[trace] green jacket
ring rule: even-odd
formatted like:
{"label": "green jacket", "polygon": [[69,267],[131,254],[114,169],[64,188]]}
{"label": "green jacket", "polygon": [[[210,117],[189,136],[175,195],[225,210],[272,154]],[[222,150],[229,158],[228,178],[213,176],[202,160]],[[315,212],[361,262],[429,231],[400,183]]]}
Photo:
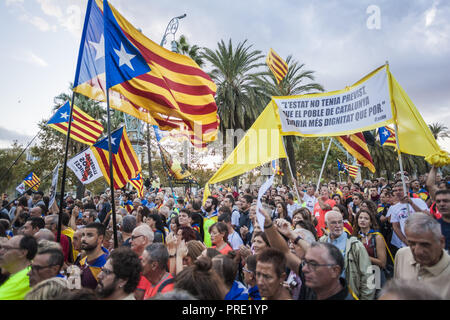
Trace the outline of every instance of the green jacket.
{"label": "green jacket", "polygon": [[[364,246],[356,237],[348,235],[346,246],[344,261],[345,275],[349,287],[360,300],[373,300],[375,295],[375,286],[369,288],[369,284],[372,283],[373,274],[371,271],[372,264],[367,251]],[[321,242],[328,242],[328,236],[324,235],[318,240]]]}

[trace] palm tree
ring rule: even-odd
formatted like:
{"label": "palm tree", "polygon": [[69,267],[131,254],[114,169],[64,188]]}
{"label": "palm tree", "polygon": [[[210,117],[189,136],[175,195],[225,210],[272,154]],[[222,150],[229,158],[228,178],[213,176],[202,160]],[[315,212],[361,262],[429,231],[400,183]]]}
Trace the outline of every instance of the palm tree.
{"label": "palm tree", "polygon": [[[264,93],[269,101],[272,96],[285,96],[309,93],[323,92],[324,90],[323,86],[317,83],[311,82],[305,83],[308,81],[315,81],[314,71],[304,70],[305,64],[301,64],[293,59],[291,54],[285,59],[288,66],[288,71],[286,75],[280,83],[277,82],[275,77],[269,69],[259,77],[254,77],[254,82],[260,87],[260,91]],[[286,146],[286,150],[289,158],[293,173],[297,172],[296,167],[295,154],[293,145],[294,141],[297,137],[293,136],[285,136]],[[283,160],[281,163],[283,172],[286,172],[286,164]],[[287,184],[287,176],[286,173],[283,177],[283,183]]]}
{"label": "palm tree", "polygon": [[185,55],[189,56],[192,59],[197,63],[200,68],[204,65],[204,61],[202,55],[202,50],[199,46],[195,45],[190,45],[187,41],[187,39],[185,35],[181,35],[178,41],[176,41],[177,47],[178,52]]}
{"label": "palm tree", "polygon": [[[240,42],[235,48],[230,39],[227,45],[222,39],[218,44],[218,48],[215,51],[208,48],[204,48],[203,56],[212,66],[212,70],[209,74],[217,86],[216,97],[216,102],[220,119],[220,130],[223,134],[223,144],[225,147],[226,141],[226,129],[239,129],[246,130],[253,124],[265,105],[264,100],[264,96],[258,93],[253,80],[255,75],[257,75],[256,69],[264,65],[261,59],[264,57],[259,50],[253,50],[251,45],[247,45],[247,40]],[[233,148],[237,145],[236,141],[233,141]],[[225,160],[226,155],[224,147],[223,154]]]}
{"label": "palm tree", "polygon": [[440,139],[449,138],[450,136],[450,132],[448,129],[448,127],[441,123],[436,122],[438,123],[433,123],[428,125],[435,139],[442,138]]}

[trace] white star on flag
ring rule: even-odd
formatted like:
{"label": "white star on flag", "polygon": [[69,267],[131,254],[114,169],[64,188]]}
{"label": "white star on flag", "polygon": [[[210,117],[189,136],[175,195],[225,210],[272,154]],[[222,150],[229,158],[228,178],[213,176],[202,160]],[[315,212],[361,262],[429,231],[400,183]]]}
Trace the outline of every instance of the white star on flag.
{"label": "white star on flag", "polygon": [[114,145],[115,145],[115,142],[116,138],[111,137],[111,144]]}
{"label": "white star on flag", "polygon": [[67,120],[69,116],[67,113],[68,112],[63,112],[65,113],[61,113],[61,118],[65,118],[63,119]]}
{"label": "white star on flag", "polygon": [[105,56],[105,52],[104,50],[105,46],[104,43],[104,39],[103,34],[102,34],[99,42],[97,43],[90,41],[88,42],[95,48],[96,52],[96,55],[95,60],[97,60],[104,57]]}
{"label": "white star on flag", "polygon": [[383,131],[382,134],[385,136],[389,135],[387,131]]}
{"label": "white star on flag", "polygon": [[123,44],[122,42],[120,51],[116,49],[114,49],[119,58],[119,67],[120,67],[125,64],[129,67],[134,71],[134,69],[131,63],[131,59],[132,59],[137,55],[130,54],[126,52],[124,47]]}

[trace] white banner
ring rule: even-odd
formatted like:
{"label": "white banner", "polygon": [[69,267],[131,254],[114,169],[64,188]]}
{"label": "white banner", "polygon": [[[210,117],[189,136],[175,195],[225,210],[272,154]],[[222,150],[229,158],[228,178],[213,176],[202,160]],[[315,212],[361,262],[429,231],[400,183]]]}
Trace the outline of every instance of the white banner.
{"label": "white banner", "polygon": [[87,149],[74,157],[67,162],[67,166],[74,172],[80,181],[84,184],[88,184],[103,176],[102,172],[98,163],[91,149]]}
{"label": "white banner", "polygon": [[283,99],[273,98],[278,107],[282,128],[282,132],[286,133],[290,132],[294,134],[297,133],[308,135],[326,136],[335,135],[342,135],[349,131],[359,132],[378,127],[383,126],[385,122],[392,119],[392,113],[390,101],[388,78],[386,68],[382,68],[363,82],[340,91],[310,95],[298,96]]}
{"label": "white banner", "polygon": [[58,171],[60,166],[59,162],[54,169],[53,171],[52,184],[50,190],[50,195],[49,197],[50,199],[48,208],[51,208],[55,200],[56,194],[57,185],[58,179]]}
{"label": "white banner", "polygon": [[24,182],[21,183],[21,184],[16,187],[17,192],[21,195],[26,191],[26,188]]}
{"label": "white banner", "polygon": [[263,232],[264,231],[264,227],[265,217],[259,211],[259,209],[263,207],[262,206],[261,198],[269,188],[273,185],[275,174],[273,174],[260,188],[258,193],[257,202],[257,208],[256,212],[257,218],[258,223]]}

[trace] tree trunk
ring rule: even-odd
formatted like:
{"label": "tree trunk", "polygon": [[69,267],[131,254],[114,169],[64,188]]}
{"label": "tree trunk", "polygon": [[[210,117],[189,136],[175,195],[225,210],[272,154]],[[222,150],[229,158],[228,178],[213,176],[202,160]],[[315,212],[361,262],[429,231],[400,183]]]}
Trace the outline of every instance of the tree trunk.
{"label": "tree trunk", "polygon": [[287,179],[288,175],[290,175],[287,163],[287,159],[283,158],[284,159],[280,159],[280,163],[281,171],[282,171],[284,175],[282,177],[282,184],[284,185],[288,185],[288,181]]}
{"label": "tree trunk", "polygon": [[[295,137],[293,136],[286,136],[286,149],[287,153],[294,177],[295,179],[296,177],[297,170],[296,167],[296,162],[294,148],[293,144],[294,142]],[[291,181],[292,178],[289,170],[289,176]],[[293,183],[293,181],[290,182]]]}

